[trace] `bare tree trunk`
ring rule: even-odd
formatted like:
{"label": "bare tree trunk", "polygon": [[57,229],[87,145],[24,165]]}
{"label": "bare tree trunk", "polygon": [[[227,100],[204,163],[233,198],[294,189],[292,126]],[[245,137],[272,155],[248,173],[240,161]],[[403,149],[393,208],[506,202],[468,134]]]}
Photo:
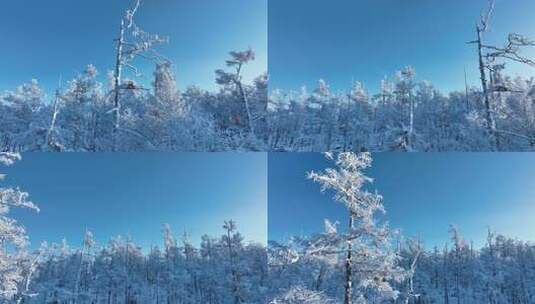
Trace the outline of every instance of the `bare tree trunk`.
{"label": "bare tree trunk", "polygon": [[447,256],[448,254],[447,245],[444,249],[443,260],[443,265],[444,293],[444,304],[449,304],[449,289],[448,287],[449,283],[447,278],[448,276],[448,260]]}
{"label": "bare tree trunk", "polygon": [[464,68],[464,73],[465,91],[465,102],[466,112],[469,113],[471,109],[470,108],[469,94],[469,90],[468,86],[467,77],[466,68]]}
{"label": "bare tree trunk", "polygon": [[[348,243],[347,255],[345,265],[345,285],[344,300],[344,304],[351,304],[352,302],[352,245],[350,240]],[[353,214],[350,214],[349,219],[349,227],[350,231],[353,230],[354,223],[354,219]]]}
{"label": "bare tree trunk", "polygon": [[125,29],[125,22],[122,18],[120,26],[119,36],[117,40],[117,49],[115,69],[114,76],[114,118],[113,141],[113,149],[117,151],[117,142],[118,132],[120,125],[120,89],[122,73],[123,63],[123,52]]}
{"label": "bare tree trunk", "polygon": [[320,268],[319,273],[316,279],[315,288],[316,291],[319,291],[321,287],[323,281],[323,277],[326,271],[325,266],[322,265]]}
{"label": "bare tree trunk", "polygon": [[499,142],[498,135],[496,131],[496,127],[491,108],[489,95],[485,70],[485,66],[483,56],[483,48],[481,34],[482,36],[482,29],[478,26],[476,26],[477,38],[476,43],[477,41],[478,53],[479,65],[480,77],[483,93],[485,106],[487,126],[490,134],[493,138],[495,147],[499,150]]}
{"label": "bare tree trunk", "polygon": [[245,107],[246,112],[247,116],[247,123],[249,130],[254,137],[256,135],[254,128],[252,116],[250,108],[249,101],[247,97],[241,81],[241,72],[243,63],[240,63],[236,71],[236,76],[235,83],[238,89]]}
{"label": "bare tree trunk", "polygon": [[52,148],[51,138],[52,134],[53,130],[54,131],[58,113],[60,94],[58,89],[55,96],[53,108],[53,112],[51,122],[48,130],[46,134],[45,144],[46,144],[48,149]]}
{"label": "bare tree trunk", "polygon": [[75,283],[75,298],[74,302],[75,304],[79,296],[80,288],[80,284],[82,272],[84,256],[84,248],[83,248],[80,254],[80,260],[79,267]]}
{"label": "bare tree trunk", "polygon": [[19,304],[23,303],[26,301],[24,299],[29,291],[32,278],[33,275],[36,270],[40,258],[42,254],[42,252],[40,252],[30,264],[28,268],[28,273],[27,273],[25,278],[24,279],[24,288],[20,294],[17,297],[16,303]]}
{"label": "bare tree trunk", "polygon": [[411,92],[410,90],[408,94],[409,102],[409,106],[410,110],[409,117],[409,132],[407,142],[409,148],[412,152],[412,144],[414,125],[414,102],[413,97]]}
{"label": "bare tree trunk", "polygon": [[249,130],[254,137],[256,133],[255,133],[253,121],[251,112],[248,98],[247,97],[241,81],[237,81],[237,86],[245,106],[247,117],[248,122],[247,122]]}

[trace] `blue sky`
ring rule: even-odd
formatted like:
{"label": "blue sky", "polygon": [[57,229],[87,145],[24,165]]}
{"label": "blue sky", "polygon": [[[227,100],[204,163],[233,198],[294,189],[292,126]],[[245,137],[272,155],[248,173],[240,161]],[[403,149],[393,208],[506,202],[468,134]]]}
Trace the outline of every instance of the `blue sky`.
{"label": "blue sky", "polygon": [[[318,79],[324,78],[335,91],[349,89],[352,79],[362,81],[372,92],[376,92],[379,82],[385,75],[390,76],[406,65],[412,65],[416,70],[418,79],[428,79],[443,90],[464,89],[464,68],[466,67],[469,84],[478,84],[475,50],[464,43],[474,39],[475,25],[482,8],[486,6],[487,0],[456,0],[444,1],[422,0],[401,1],[397,0],[333,0],[329,1],[315,0],[269,0],[269,66],[271,88],[298,89],[304,85],[311,89],[315,87]],[[490,42],[502,45],[507,34],[513,31],[535,37],[535,20],[533,16],[535,1],[529,0],[497,0],[496,9],[488,37]],[[511,75],[535,75],[535,69],[511,65],[509,71]]]}
{"label": "blue sky", "polygon": [[[26,0],[11,0],[0,3],[0,38],[2,45],[0,60],[0,91],[11,89],[34,78],[40,80],[49,92],[55,89],[59,76],[63,74],[63,79],[70,79],[88,64],[94,64],[99,70],[104,81],[108,70],[112,69],[114,62],[114,46],[122,11],[132,3],[126,0],[105,0],[83,1],[61,0],[44,1]],[[246,80],[250,80],[267,70],[267,0],[227,0],[223,1],[201,0],[145,0],[137,16],[137,24],[147,31],[170,37],[170,43],[159,48],[161,53],[173,61],[180,88],[194,84],[207,89],[215,89],[214,70],[223,67],[229,51],[245,49],[250,46],[256,50],[257,58],[245,71]],[[140,61],[139,65],[145,77],[139,80],[150,84],[154,65]]]}
{"label": "blue sky", "polygon": [[162,224],[169,223],[177,236],[181,236],[185,228],[196,244],[204,233],[218,238],[223,232],[221,228],[224,220],[235,219],[246,240],[265,243],[267,239],[267,155],[263,153],[234,154],[230,153],[25,153],[22,161],[8,168],[2,167],[0,172],[8,174],[4,183],[20,187],[30,193],[31,199],[42,209],[39,214],[24,210],[14,210],[13,216],[26,227],[33,246],[37,246],[41,241],[58,242],[64,237],[73,245],[79,245],[86,228],[92,230],[97,240],[102,243],[117,235],[130,236],[144,248],[162,244]]}
{"label": "blue sky", "polygon": [[[387,211],[386,218],[393,228],[400,228],[405,236],[418,236],[429,246],[442,246],[447,241],[449,224],[456,224],[467,240],[473,240],[476,246],[483,244],[488,226],[500,233],[521,239],[535,241],[533,214],[535,213],[535,153],[378,153],[373,155],[374,159],[373,167],[366,172],[376,180],[372,187],[384,196],[384,204]],[[269,157],[268,180],[268,216],[269,220],[268,233],[270,240],[282,240],[293,235],[304,235],[323,231],[324,218],[346,222],[346,212],[342,204],[332,202],[332,192],[321,194],[319,185],[305,178],[305,172],[312,170],[322,170],[332,165],[320,153],[271,153]]]}

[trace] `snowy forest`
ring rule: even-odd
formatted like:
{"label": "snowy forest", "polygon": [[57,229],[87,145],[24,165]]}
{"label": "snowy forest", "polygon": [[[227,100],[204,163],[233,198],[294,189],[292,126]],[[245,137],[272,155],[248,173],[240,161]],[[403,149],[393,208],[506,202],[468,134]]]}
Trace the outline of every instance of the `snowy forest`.
{"label": "snowy forest", "polygon": [[414,304],[437,303],[493,303],[498,304],[523,303],[535,303],[535,244],[497,234],[489,229],[486,244],[476,249],[472,242],[465,240],[456,226],[451,224],[449,231],[450,241],[439,248],[426,249],[422,241],[416,238],[404,238],[399,231],[391,228],[377,217],[386,212],[380,194],[366,190],[372,179],[364,174],[364,170],[370,166],[372,160],[370,154],[345,152],[338,155],[327,154],[328,158],[335,162],[336,166],[319,173],[311,172],[307,176],[321,185],[321,191],[332,191],[334,200],[347,209],[347,224],[325,220],[324,232],[309,236],[294,237],[284,242],[269,241],[268,252],[270,282],[277,293],[271,304],[292,303],[410,303]]}
{"label": "snowy forest", "polygon": [[374,151],[535,151],[535,80],[531,77],[508,77],[507,68],[511,64],[521,65],[534,72],[535,62],[524,54],[535,48],[535,42],[529,38],[516,33],[509,34],[502,45],[494,45],[487,42],[491,19],[495,10],[495,2],[490,0],[488,8],[483,10],[481,17],[467,46],[474,49],[474,61],[478,63],[479,86],[466,85],[462,90],[445,93],[435,88],[431,82],[418,80],[414,68],[409,66],[395,73],[394,77],[382,79],[379,90],[376,94],[369,93],[361,82],[355,81],[346,92],[331,92],[326,81],[320,80],[316,88],[309,92],[306,88],[288,92],[275,89],[271,91],[269,105],[269,147],[271,151]]}
{"label": "snowy forest", "polygon": [[[132,7],[127,9],[118,21],[118,31],[115,54],[115,66],[108,73],[109,83],[104,84],[97,80],[98,71],[95,66],[89,65],[75,78],[66,82],[60,81],[54,94],[46,94],[35,79],[12,90],[0,94],[0,151],[186,151],[265,150],[268,74],[260,75],[251,83],[245,83],[242,76],[248,62],[255,60],[255,52],[251,49],[230,52],[228,60],[221,63],[221,69],[215,71],[214,80],[221,88],[216,92],[210,92],[194,86],[179,90],[172,69],[173,63],[160,53],[158,48],[167,42],[168,38],[143,31],[134,20],[141,9],[141,0],[135,0]],[[136,64],[141,61],[147,61],[155,64],[151,88],[135,79],[142,75]],[[125,77],[127,71],[134,77]]]}
{"label": "snowy forest", "polygon": [[[12,208],[22,208],[39,212],[38,206],[31,201],[28,193],[13,187],[0,187],[0,303],[123,303],[210,304],[283,303],[409,303],[413,304],[434,303],[535,303],[535,244],[497,234],[489,229],[486,244],[479,248],[463,238],[456,226],[452,224],[449,231],[450,239],[443,247],[426,249],[422,240],[403,237],[400,231],[389,227],[380,215],[386,212],[381,194],[367,190],[372,179],[364,173],[373,160],[368,152],[360,153],[345,152],[337,155],[326,153],[327,157],[335,162],[335,166],[322,172],[309,172],[308,177],[320,184],[322,191],[334,192],[333,199],[347,209],[347,225],[325,220],[324,232],[308,236],[294,237],[284,242],[270,241],[268,246],[244,241],[236,222],[229,220],[222,223],[220,236],[203,236],[196,246],[186,232],[177,238],[167,223],[162,226],[162,245],[143,248],[135,243],[132,237],[115,237],[100,245],[91,231],[87,230],[80,244],[69,245],[66,240],[56,243],[42,243],[38,249],[32,249],[28,231],[12,215]],[[0,163],[11,166],[22,158],[18,153],[0,153]]]}
{"label": "snowy forest", "polygon": [[[115,303],[185,303],[211,303],[215,304],[236,303],[265,303],[269,284],[266,249],[264,245],[245,241],[234,220],[222,222],[221,237],[203,236],[198,246],[194,245],[186,232],[178,239],[173,233],[169,224],[162,227],[162,247],[140,248],[131,237],[116,237],[103,244],[98,244],[92,232],[87,230],[80,245],[70,246],[65,239],[57,244],[42,243],[38,250],[30,250],[30,239],[23,225],[10,216],[11,208],[25,208],[39,212],[39,208],[29,198],[29,194],[17,188],[0,188],[0,303]],[[0,164],[11,165],[22,158],[19,154],[1,153]]]}

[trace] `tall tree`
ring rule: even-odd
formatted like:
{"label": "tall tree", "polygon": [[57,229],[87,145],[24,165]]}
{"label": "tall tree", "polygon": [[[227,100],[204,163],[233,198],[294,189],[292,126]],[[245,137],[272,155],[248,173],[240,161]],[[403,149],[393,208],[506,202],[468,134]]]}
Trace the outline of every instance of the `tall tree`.
{"label": "tall tree", "polygon": [[[502,149],[501,145],[500,134],[502,131],[497,128],[495,116],[492,101],[492,97],[495,92],[507,92],[512,89],[502,85],[496,85],[493,76],[506,65],[498,60],[504,60],[516,62],[535,67],[535,61],[526,57],[521,54],[521,50],[526,47],[535,47],[534,41],[520,34],[514,33],[510,33],[504,46],[498,46],[487,44],[484,40],[484,34],[489,31],[490,23],[490,19],[495,9],[495,0],[488,0],[488,8],[482,12],[480,20],[476,25],[476,40],[468,42],[470,44],[475,44],[477,49],[478,61],[481,85],[485,108],[485,118],[490,135],[494,138],[495,143],[495,148],[498,150]],[[515,135],[515,133],[509,132],[505,133],[509,135]],[[532,138],[528,137],[529,141]]]}
{"label": "tall tree", "polygon": [[216,82],[221,85],[227,86],[230,85],[234,85],[239,95],[244,106],[247,120],[246,124],[248,127],[251,135],[255,136],[254,118],[251,109],[251,107],[248,96],[243,83],[243,69],[246,64],[255,59],[255,52],[249,47],[246,51],[232,51],[229,53],[231,58],[226,61],[227,67],[234,68],[234,72],[227,72],[220,69],[216,71]]}
{"label": "tall tree", "polygon": [[[17,303],[30,294],[27,294],[29,285],[34,269],[34,262],[26,263],[30,255],[27,250],[29,242],[25,228],[14,219],[8,216],[11,208],[24,208],[39,212],[39,208],[29,199],[29,194],[17,188],[5,187],[0,187],[0,298],[3,302],[7,302],[15,298]],[[0,153],[0,164],[9,166],[22,158],[19,154],[9,153]],[[4,179],[5,175],[0,174],[0,181]]]}
{"label": "tall tree", "polygon": [[119,33],[117,39],[115,67],[113,77],[113,87],[114,91],[113,98],[114,127],[113,132],[114,140],[114,144],[117,145],[117,133],[120,129],[121,109],[121,90],[128,90],[137,89],[133,84],[122,85],[122,73],[124,67],[130,68],[136,75],[140,75],[138,69],[133,65],[133,61],[139,57],[156,62],[160,62],[164,60],[162,56],[153,48],[158,44],[164,43],[168,40],[156,34],[148,33],[139,28],[136,24],[134,18],[141,5],[141,0],[135,0],[133,7],[125,11],[120,22]]}
{"label": "tall tree", "polygon": [[[355,289],[353,280],[356,276],[359,280],[358,286],[364,289],[373,290],[382,298],[396,299],[397,291],[390,285],[389,281],[401,281],[404,277],[404,271],[396,265],[399,256],[390,249],[390,239],[392,232],[387,226],[378,224],[374,214],[378,212],[384,212],[381,195],[367,191],[365,186],[373,180],[364,174],[364,170],[371,166],[372,159],[370,153],[358,153],[344,152],[337,155],[335,162],[337,168],[330,168],[321,173],[312,172],[308,173],[309,178],[321,184],[323,192],[329,189],[334,190],[334,199],[344,205],[348,213],[348,224],[346,233],[342,234],[338,233],[332,224],[327,225],[327,235],[315,247],[316,254],[338,253],[337,248],[342,247],[345,252],[344,271],[344,304],[354,303],[354,299],[366,299],[366,290],[359,290],[359,293],[354,293]],[[333,154],[326,153],[327,159],[334,160]]]}

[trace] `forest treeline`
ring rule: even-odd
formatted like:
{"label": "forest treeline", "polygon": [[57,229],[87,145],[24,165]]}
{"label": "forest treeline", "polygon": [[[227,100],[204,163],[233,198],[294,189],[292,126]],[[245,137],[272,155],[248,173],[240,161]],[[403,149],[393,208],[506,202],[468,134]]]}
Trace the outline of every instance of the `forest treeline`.
{"label": "forest treeline", "polygon": [[444,95],[429,82],[416,80],[414,68],[408,67],[397,73],[393,80],[383,79],[380,94],[371,95],[360,82],[355,82],[348,94],[332,93],[326,81],[320,81],[317,88],[310,92],[305,91],[284,93],[275,89],[268,98],[268,75],[259,76],[251,85],[242,84],[251,114],[251,125],[240,92],[234,85],[223,86],[219,92],[212,93],[193,86],[179,93],[169,63],[156,66],[152,90],[139,90],[134,82],[127,81],[124,88],[133,87],[122,95],[120,127],[114,125],[113,105],[110,100],[113,92],[98,81],[95,67],[91,66],[69,83],[69,88],[48,99],[35,80],[1,96],[0,106],[0,150],[8,151],[266,151],[535,151],[535,80],[494,75],[509,91],[491,93],[495,128],[490,132],[485,119],[485,104],[480,90],[474,87]]}
{"label": "forest treeline", "polygon": [[[380,194],[366,190],[371,180],[363,171],[371,165],[371,154],[346,152],[336,155],[328,153],[327,157],[335,162],[335,166],[322,172],[309,172],[308,177],[321,184],[323,190],[333,192],[333,199],[347,210],[347,225],[325,220],[324,232],[307,236],[294,237],[284,242],[270,241],[267,245],[245,241],[233,220],[223,222],[220,236],[203,236],[197,245],[185,233],[176,238],[169,225],[163,225],[161,244],[143,248],[131,238],[116,237],[100,245],[88,229],[81,243],[72,247],[64,240],[58,244],[45,242],[36,250],[31,249],[29,236],[24,226],[13,217],[12,210],[20,208],[40,212],[38,206],[31,201],[28,193],[14,187],[0,187],[0,303],[89,304],[195,304],[199,303],[218,304],[296,304],[341,303],[350,304],[385,303],[425,304],[430,303],[535,304],[535,244],[506,237],[489,230],[486,242],[480,249],[465,240],[454,224],[450,228],[450,241],[442,246],[429,249],[418,239],[407,239],[377,216],[385,211]],[[0,164],[11,165],[22,158],[19,154],[0,153]]]}
{"label": "forest treeline", "polygon": [[[115,40],[114,66],[108,73],[109,82],[105,85],[97,80],[97,68],[91,65],[64,86],[60,80],[55,93],[47,96],[35,79],[12,90],[0,94],[0,151],[89,151],[216,151],[265,150],[267,96],[268,74],[260,75],[250,84],[244,83],[243,76],[247,64],[255,59],[255,52],[251,49],[230,52],[229,57],[215,73],[215,81],[220,89],[216,92],[210,92],[191,86],[182,91],[178,90],[171,60],[161,54],[157,47],[168,42],[167,37],[145,31],[135,22],[141,8],[141,0],[133,0],[132,6],[126,9],[118,20],[118,34]],[[155,65],[151,87],[136,81],[141,72],[137,66],[141,60]],[[127,70],[131,78],[126,77]]]}
{"label": "forest treeline", "polygon": [[[269,296],[269,279],[266,246],[255,242],[246,242],[238,230],[237,223],[232,220],[224,221],[220,236],[203,235],[197,246],[185,231],[178,239],[167,224],[162,226],[162,246],[156,245],[142,249],[132,238],[114,237],[106,243],[99,244],[91,231],[87,230],[81,243],[71,247],[65,239],[58,243],[43,242],[36,250],[30,247],[30,238],[23,224],[18,222],[12,214],[14,209],[24,209],[40,213],[39,207],[30,198],[29,193],[13,186],[0,186],[0,303],[91,304],[118,304],[151,303],[181,304],[208,303],[212,304],[249,303],[265,303]],[[16,153],[0,153],[0,165],[10,166],[21,160],[21,155]],[[0,183],[6,175],[0,174]]]}
{"label": "forest treeline", "polygon": [[[156,47],[167,42],[165,37],[143,31],[135,22],[142,0],[134,0],[134,6],[126,10],[120,21],[119,33],[116,40],[115,64],[109,74],[109,83],[105,85],[97,80],[97,69],[90,64],[82,73],[58,88],[54,94],[46,95],[35,80],[0,95],[0,151],[318,151],[535,151],[535,78],[511,77],[505,72],[510,63],[535,68],[535,62],[524,55],[526,49],[535,47],[535,41],[516,33],[510,33],[502,45],[486,42],[495,0],[489,0],[489,7],[483,11],[475,29],[473,40],[467,43],[475,50],[480,84],[448,93],[440,92],[430,82],[417,80],[415,70],[409,66],[396,73],[392,79],[383,79],[378,93],[370,94],[361,82],[354,82],[347,92],[331,92],[327,83],[323,79],[311,93],[306,90],[283,92],[272,88],[268,97],[268,74],[260,75],[250,83],[244,83],[243,72],[256,55],[252,49],[230,52],[228,60],[215,73],[215,81],[219,86],[219,91],[211,92],[192,86],[179,90],[170,60],[160,54]],[[137,83],[135,77],[141,74],[135,64],[140,60],[148,61],[156,65],[151,85]],[[127,70],[131,72],[133,79],[124,77]]]}
{"label": "forest treeline", "polygon": [[[425,249],[424,244],[416,239],[395,241],[395,263],[403,268],[407,277],[402,282],[392,282],[391,286],[396,292],[396,299],[377,295],[377,290],[368,282],[365,274],[360,274],[357,266],[353,280],[362,298],[355,297],[352,303],[386,303],[437,304],[454,303],[477,304],[489,303],[502,304],[520,303],[524,304],[535,303],[535,244],[508,237],[489,231],[486,243],[480,248],[475,248],[472,242],[463,239],[458,229],[453,226],[449,230],[451,241],[443,245]],[[310,254],[310,246],[321,234],[309,237],[294,237],[285,242],[270,241],[268,252],[270,264],[270,282],[276,285],[272,288],[281,292],[276,303],[343,303],[344,285],[345,280],[343,269],[346,255],[320,255]]]}
{"label": "forest treeline", "polygon": [[269,282],[265,246],[254,243],[245,243],[234,221],[226,221],[223,226],[221,237],[203,236],[199,246],[194,246],[186,234],[178,240],[174,237],[169,225],[163,225],[163,247],[153,246],[145,251],[131,239],[118,237],[103,245],[97,245],[91,232],[87,232],[82,246],[71,248],[66,242],[41,249],[41,255],[29,288],[34,295],[25,299],[23,303],[167,303],[263,303],[267,295],[267,289]]}
{"label": "forest treeline", "polygon": [[374,151],[520,151],[535,151],[535,82],[533,78],[526,79],[519,77],[511,78],[495,72],[493,78],[493,92],[489,93],[495,127],[490,132],[486,120],[486,107],[481,90],[476,87],[468,87],[464,90],[443,94],[429,82],[416,80],[415,71],[411,66],[396,73],[392,79],[381,80],[381,91],[376,94],[370,94],[360,81],[355,82],[347,93],[331,92],[328,85],[324,80],[320,80],[317,87],[310,92],[305,89],[295,92],[285,92],[275,89],[270,96],[269,113],[269,148],[273,151]]}
{"label": "forest treeline", "polygon": [[[267,103],[267,75],[258,76],[252,85],[240,84],[243,91],[237,90],[236,86],[218,78],[222,85],[221,90],[213,93],[192,86],[182,92],[178,91],[170,62],[157,64],[151,89],[143,88],[132,80],[125,80],[122,85],[121,106],[119,110],[113,104],[114,89],[107,87],[97,80],[97,69],[90,64],[85,71],[69,82],[66,90],[58,90],[54,96],[47,98],[36,79],[0,97],[0,151],[85,151],[89,152],[104,151],[217,151],[264,150],[262,137],[266,133],[265,110]],[[247,98],[252,121],[249,125],[243,97]],[[233,53],[237,59],[244,55],[254,56],[251,50]],[[255,136],[251,131],[250,125],[255,125]],[[119,119],[113,113],[120,110]]]}

